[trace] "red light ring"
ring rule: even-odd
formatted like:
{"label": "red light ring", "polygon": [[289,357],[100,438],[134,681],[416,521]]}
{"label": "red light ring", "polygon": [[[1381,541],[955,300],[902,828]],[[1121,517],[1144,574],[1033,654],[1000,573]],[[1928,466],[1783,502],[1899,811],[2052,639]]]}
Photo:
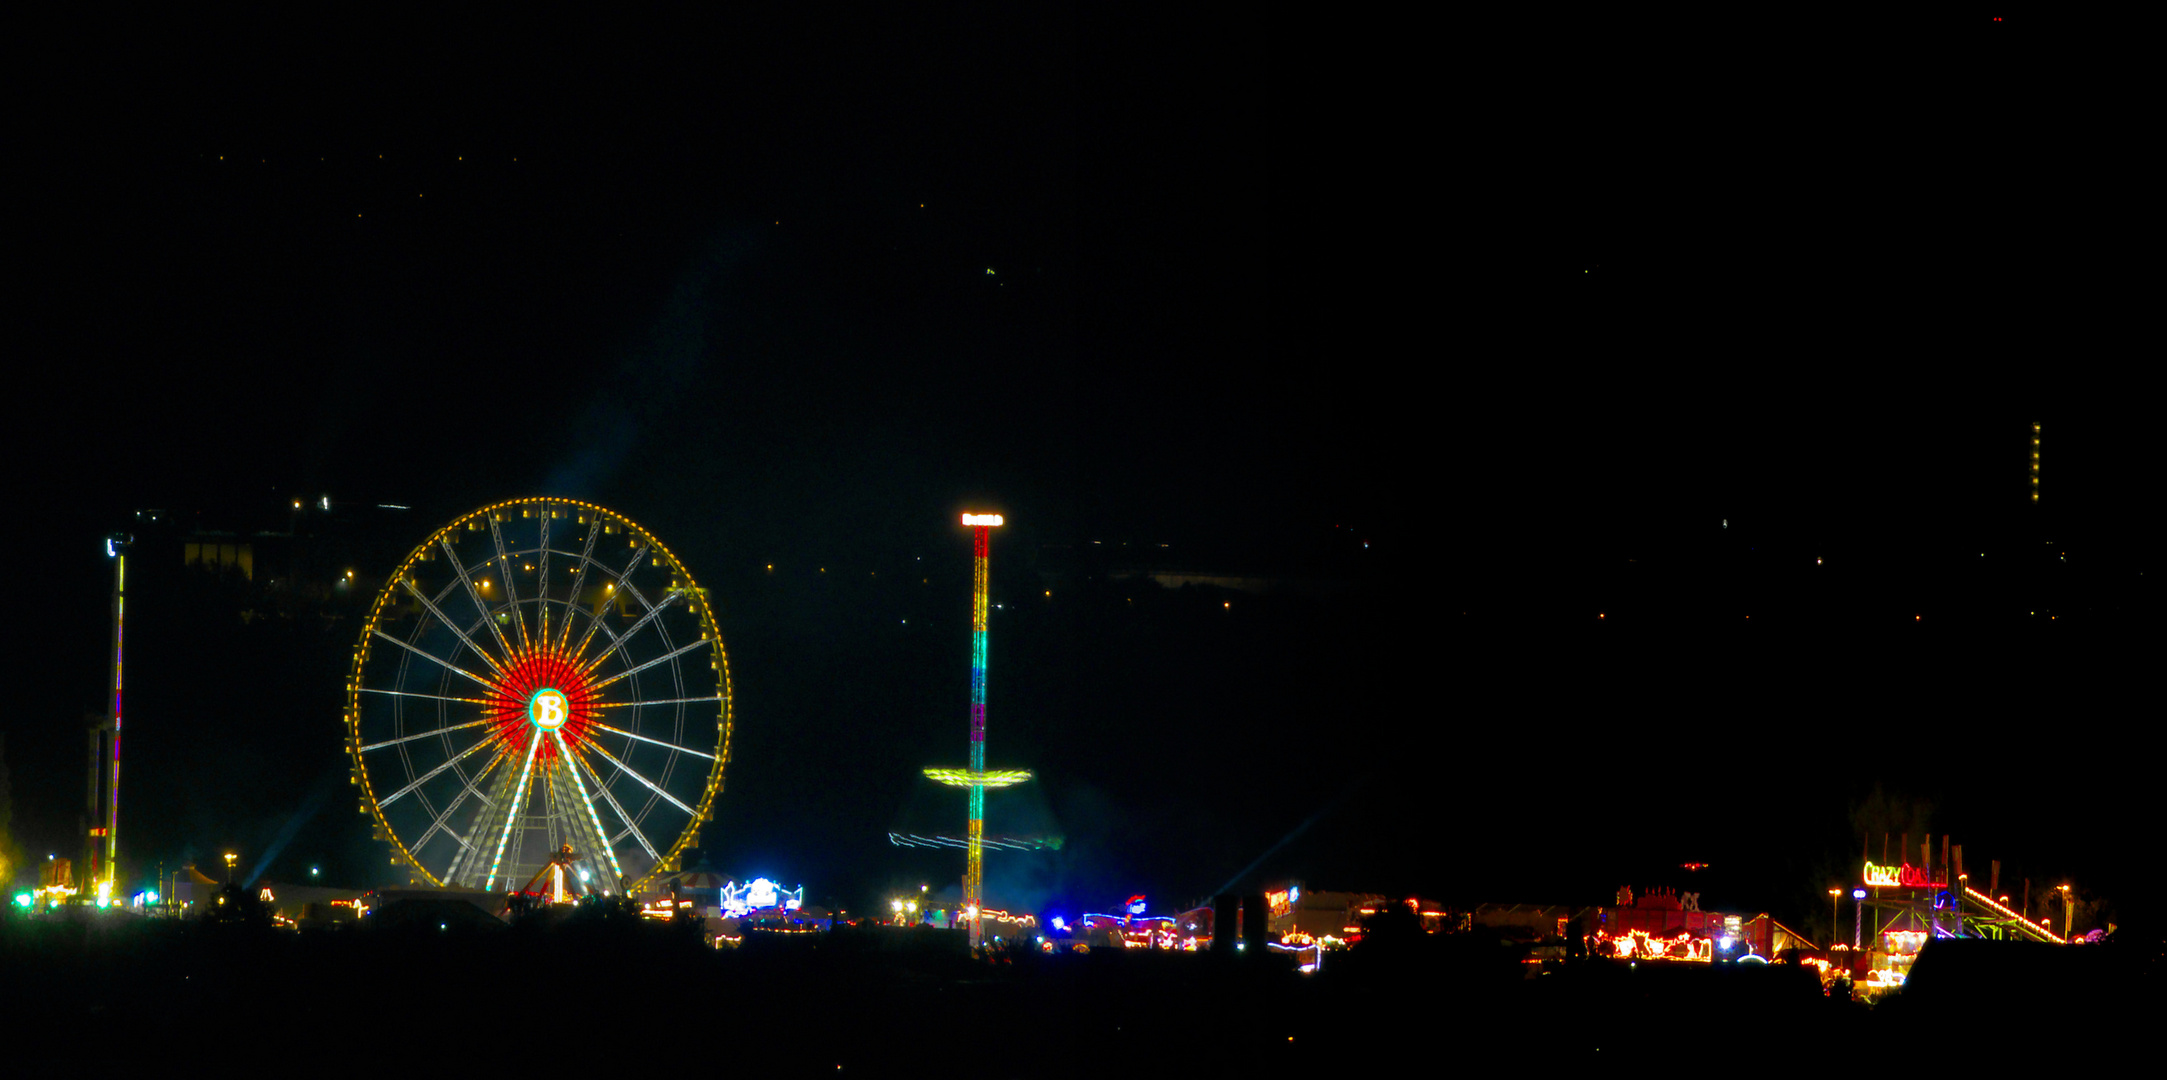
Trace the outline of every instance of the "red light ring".
{"label": "red light ring", "polygon": [[[536,693],[544,689],[555,689],[566,697],[568,708],[567,720],[556,732],[570,745],[585,739],[589,727],[596,721],[597,696],[590,679],[580,673],[579,666],[556,654],[520,654],[500,672],[490,691],[495,701],[487,708],[494,731],[512,755],[523,757],[537,730],[529,717],[529,704]],[[556,740],[544,740],[536,754],[545,760],[556,755]]]}

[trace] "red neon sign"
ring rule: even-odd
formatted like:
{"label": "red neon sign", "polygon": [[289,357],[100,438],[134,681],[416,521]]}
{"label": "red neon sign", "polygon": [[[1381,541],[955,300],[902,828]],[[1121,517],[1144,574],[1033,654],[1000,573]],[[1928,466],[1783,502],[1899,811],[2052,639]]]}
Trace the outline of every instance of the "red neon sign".
{"label": "red neon sign", "polygon": [[1880,866],[1869,861],[1864,864],[1864,883],[1871,886],[1885,886],[1941,888],[1947,886],[1945,881],[1939,882],[1930,880],[1927,873],[1906,863],[1898,867]]}

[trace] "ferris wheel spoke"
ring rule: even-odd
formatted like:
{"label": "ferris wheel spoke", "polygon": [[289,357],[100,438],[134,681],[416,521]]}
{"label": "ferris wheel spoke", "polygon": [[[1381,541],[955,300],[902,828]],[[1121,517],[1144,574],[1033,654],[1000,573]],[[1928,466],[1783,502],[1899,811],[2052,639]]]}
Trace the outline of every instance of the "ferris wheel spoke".
{"label": "ferris wheel spoke", "polygon": [[660,860],[660,855],[655,847],[639,829],[632,817],[603,782],[599,774],[585,758],[575,752],[572,757],[594,782],[595,789],[625,824],[627,832],[631,835],[652,860]]}
{"label": "ferris wheel spoke", "polygon": [[395,637],[378,630],[372,630],[375,636],[398,645],[416,655],[429,660],[450,671],[466,677],[487,688],[494,690],[494,685],[486,679]]}
{"label": "ferris wheel spoke", "polygon": [[401,582],[410,594],[417,600],[440,622],[454,633],[468,648],[472,650],[501,675],[504,669],[493,657],[480,647],[456,624],[446,616],[436,604],[418,590],[410,577],[402,577]]}
{"label": "ferris wheel spoke", "polygon": [[600,515],[595,515],[576,565],[563,627],[556,647],[560,653],[569,642],[573,619],[570,613],[577,608],[579,591],[586,579],[588,567],[593,563],[592,552],[602,532],[602,519]]}
{"label": "ferris wheel spoke", "polygon": [[515,652],[493,619],[489,618],[490,607],[479,592],[467,570],[448,540],[440,536],[438,542],[477,611],[481,613],[482,621],[489,629],[498,642],[503,656],[510,657]]}
{"label": "ferris wheel spoke", "polygon": [[[434,820],[411,847],[410,851],[418,853],[437,832],[442,831],[469,852],[474,851],[474,845],[455,831],[445,827],[450,817],[469,796],[477,793],[476,787],[470,784],[462,787],[460,792]],[[501,749],[474,779],[475,785],[500,761],[507,755]]]}
{"label": "ferris wheel spoke", "polygon": [[540,745],[540,739],[529,740],[524,764],[507,813],[504,828],[499,838],[489,871],[483,887],[485,891],[492,888],[501,866],[505,847],[509,842],[515,825],[521,826],[523,831],[527,787]]}
{"label": "ferris wheel spoke", "polygon": [[720,694],[708,696],[625,702],[607,702],[590,704],[589,708],[600,709],[631,708],[666,705],[711,702],[719,702],[725,700]]}
{"label": "ferris wheel spoke", "polygon": [[538,520],[539,538],[536,555],[539,570],[537,592],[537,639],[546,647],[550,638],[548,600],[549,557],[550,553],[549,536],[550,509],[546,505],[541,508]]}
{"label": "ferris wheel spoke", "polygon": [[[644,603],[639,593],[629,580],[629,575],[647,555],[647,545],[641,543],[634,546],[634,553],[623,571],[610,570],[612,590],[622,588]],[[596,629],[603,623],[599,610],[590,623],[573,655],[583,654],[591,642]]]}
{"label": "ferris wheel spoke", "polygon": [[593,684],[589,690],[597,690],[626,677],[667,662],[692,650],[708,644],[708,640],[703,637],[676,649]]}
{"label": "ferris wheel spoke", "polygon": [[588,746],[658,796],[685,813],[697,818],[696,812],[667,791],[635,770],[597,743],[589,741]]}
{"label": "ferris wheel spoke", "polygon": [[[654,606],[620,634],[613,634],[611,645],[585,664],[585,669],[590,671],[596,668],[611,655],[622,649],[629,640],[637,635],[639,631],[666,611],[671,603],[684,594],[674,591],[662,598],[661,602]],[[635,591],[635,598],[639,598]]]}
{"label": "ferris wheel spoke", "polygon": [[501,745],[491,759],[467,781],[465,787],[468,793],[488,803],[493,801],[492,797],[481,790],[481,784],[497,766],[509,760],[511,752],[509,745]]}
{"label": "ferris wheel spoke", "polygon": [[458,763],[481,749],[497,742],[494,738],[486,738],[442,763],[385,798],[379,800],[379,807],[388,807],[409,793],[448,770]]}
{"label": "ferris wheel spoke", "polygon": [[596,721],[593,726],[628,738],[708,760],[715,760],[715,755],[620,729]]}
{"label": "ferris wheel spoke", "polygon": [[407,691],[387,690],[368,687],[356,687],[359,692],[389,696],[415,698],[455,703],[473,704],[487,706],[495,703],[486,699],[479,699],[421,693]]}
{"label": "ferris wheel spoke", "polygon": [[[453,731],[485,725],[491,723],[488,719],[457,724],[415,734],[408,735],[358,747],[358,751],[365,752],[410,742]],[[448,700],[464,700],[462,699],[444,699]]]}
{"label": "ferris wheel spoke", "polygon": [[525,620],[521,616],[515,581],[515,571],[496,516],[492,513],[489,517],[490,531],[504,583],[507,606],[521,644],[521,653],[531,651]]}

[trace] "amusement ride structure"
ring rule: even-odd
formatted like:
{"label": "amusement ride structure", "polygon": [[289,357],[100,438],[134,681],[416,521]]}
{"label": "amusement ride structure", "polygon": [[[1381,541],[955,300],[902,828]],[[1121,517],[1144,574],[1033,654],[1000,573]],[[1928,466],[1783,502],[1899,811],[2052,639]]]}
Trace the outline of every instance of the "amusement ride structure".
{"label": "amusement ride structure", "polygon": [[[1916,867],[1903,858],[1910,841],[1907,833],[1891,858],[1884,845],[1883,862],[1864,859],[1859,884],[1851,889],[1854,911],[1850,948],[1872,986],[1901,986],[1924,943],[1935,938],[1983,938],[2069,944],[2071,927],[2067,895],[2063,893],[2064,932],[2056,934],[2047,920],[2032,918],[2028,880],[2021,901],[2000,893],[2004,884],[1999,861],[1992,862],[1985,892],[1974,887],[1964,868],[1963,849],[1944,835],[1938,861],[1930,837],[1920,844]],[[1842,949],[1840,924],[1832,925],[1833,946]],[[1832,909],[1841,902],[1842,889],[1832,889]]]}
{"label": "amusement ride structure", "polygon": [[113,559],[111,700],[110,709],[90,731],[90,770],[86,816],[88,823],[82,888],[101,908],[112,902],[116,889],[118,845],[120,763],[123,695],[123,650],[127,553],[134,540],[130,534],[114,533],[105,538],[105,554]]}
{"label": "amusement ride structure", "polygon": [[371,607],[352,661],[347,690],[347,746],[363,812],[416,884],[506,892],[548,876],[554,895],[635,892],[656,875],[671,871],[709,817],[729,753],[730,688],[724,651],[707,596],[676,557],[647,530],[604,507],[568,499],[529,498],[498,503],[464,515],[427,538],[392,573]]}
{"label": "amusement ride structure", "polygon": [[970,764],[967,769],[927,768],[923,774],[940,783],[969,789],[969,812],[962,914],[968,928],[970,948],[975,952],[982,944],[982,883],[984,790],[990,787],[1006,787],[1030,780],[1030,770],[987,770],[985,766],[985,686],[989,597],[988,554],[990,528],[1004,524],[1001,515],[964,513],[961,523],[973,529],[974,554],[970,729]]}

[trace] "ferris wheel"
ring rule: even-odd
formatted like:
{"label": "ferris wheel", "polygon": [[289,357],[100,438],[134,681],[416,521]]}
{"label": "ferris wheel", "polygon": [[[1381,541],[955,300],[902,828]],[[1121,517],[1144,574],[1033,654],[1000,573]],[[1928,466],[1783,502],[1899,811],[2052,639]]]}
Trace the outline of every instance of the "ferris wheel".
{"label": "ferris wheel", "polygon": [[637,891],[695,844],[722,784],[730,733],[730,688],[725,654],[706,595],[671,552],[642,527],[603,507],[567,499],[531,498],[498,503],[464,515],[430,536],[401,563],[374,600],[354,655],[347,688],[347,746],[363,811],[416,883],[509,893],[554,864],[575,872],[580,893]]}

